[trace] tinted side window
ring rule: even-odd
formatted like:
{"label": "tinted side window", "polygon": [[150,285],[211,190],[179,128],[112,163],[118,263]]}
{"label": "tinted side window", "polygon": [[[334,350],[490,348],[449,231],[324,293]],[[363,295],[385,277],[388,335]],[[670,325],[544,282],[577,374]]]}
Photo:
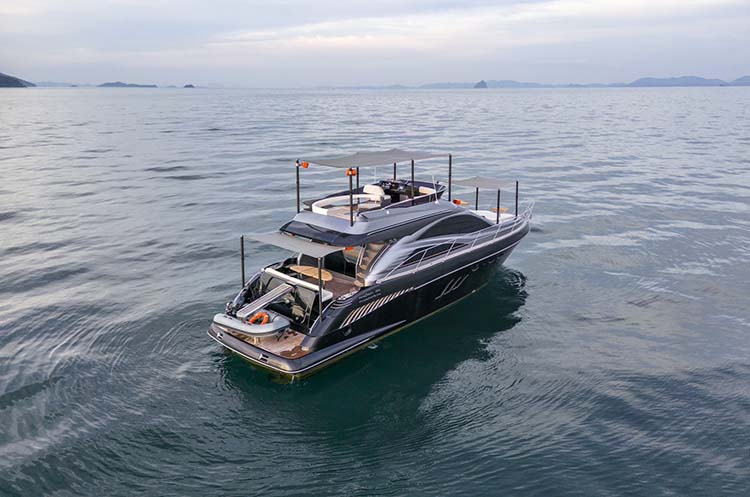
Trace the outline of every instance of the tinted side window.
{"label": "tinted side window", "polygon": [[444,219],[421,235],[420,239],[453,234],[470,233],[480,230],[489,226],[489,223],[479,218],[469,215],[458,215]]}

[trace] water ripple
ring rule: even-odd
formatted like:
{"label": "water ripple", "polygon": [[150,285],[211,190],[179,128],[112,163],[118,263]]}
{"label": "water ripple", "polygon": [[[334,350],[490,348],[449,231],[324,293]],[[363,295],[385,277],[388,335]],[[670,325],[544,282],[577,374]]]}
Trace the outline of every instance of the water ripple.
{"label": "water ripple", "polygon": [[[0,132],[3,170],[0,253],[0,495],[493,495],[743,495],[750,486],[746,460],[750,429],[750,350],[747,302],[750,214],[749,124],[750,92],[744,88],[485,91],[362,91],[130,90],[52,89],[0,93],[4,127]],[[210,319],[236,291],[239,278],[238,234],[273,229],[294,214],[294,161],[299,157],[395,147],[453,151],[455,176],[488,175],[520,180],[522,198],[537,201],[532,232],[485,289],[459,304],[303,381],[286,383],[217,348],[204,334]],[[347,187],[345,176],[313,166],[302,173],[302,198]],[[247,246],[248,272],[278,259],[283,253]],[[444,160],[421,164],[417,172],[446,180]],[[456,188],[456,197],[473,198],[473,190]],[[513,194],[501,192],[507,206]]]}

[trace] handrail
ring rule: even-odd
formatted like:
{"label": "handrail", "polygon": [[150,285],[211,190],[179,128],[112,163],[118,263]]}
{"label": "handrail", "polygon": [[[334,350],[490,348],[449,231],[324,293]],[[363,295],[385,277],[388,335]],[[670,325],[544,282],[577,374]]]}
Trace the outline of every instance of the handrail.
{"label": "handrail", "polygon": [[287,282],[295,286],[299,286],[316,292],[319,290],[318,286],[308,282],[300,279],[278,271],[269,267],[262,270],[262,271],[282,280]]}
{"label": "handrail", "polygon": [[[417,201],[422,199],[425,197],[436,196],[436,193],[430,193],[418,195],[412,198],[405,199],[395,203],[389,204],[378,209],[374,209],[369,212],[377,210],[384,210],[396,208],[400,208],[410,206],[412,201]],[[428,200],[429,202],[433,200]],[[426,201],[422,203],[427,203]]]}
{"label": "handrail", "polygon": [[[506,235],[514,232],[516,228],[524,224],[531,218],[531,214],[534,204],[533,202],[528,202],[523,212],[512,219],[483,229],[476,232],[454,237],[454,238],[439,242],[443,244],[451,243],[450,249],[441,256],[429,258],[425,261],[425,257],[428,250],[432,249],[435,245],[428,246],[418,252],[408,255],[405,260],[388,272],[381,280],[389,279],[393,273],[405,268],[412,266],[411,272],[418,271],[424,262],[428,265],[436,264],[444,261],[453,254],[472,250],[476,247],[496,240]],[[408,260],[414,260],[416,255],[422,254],[419,260],[416,264],[413,262],[406,264]],[[459,240],[466,240],[455,251],[453,250]],[[492,235],[491,237],[479,243],[477,242],[487,235]],[[471,234],[471,245],[467,247]]]}

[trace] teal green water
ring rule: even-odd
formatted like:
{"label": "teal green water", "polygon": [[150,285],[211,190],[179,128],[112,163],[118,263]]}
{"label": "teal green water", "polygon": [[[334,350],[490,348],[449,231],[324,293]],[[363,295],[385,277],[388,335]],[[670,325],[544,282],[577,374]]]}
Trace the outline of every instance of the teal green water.
{"label": "teal green water", "polygon": [[[750,89],[744,88],[469,91],[313,91],[42,89],[0,90],[0,495],[339,495],[345,496],[461,495],[746,495],[750,486],[750,311]],[[485,289],[444,313],[434,316],[299,383],[283,384],[223,351],[205,336],[212,316],[236,293],[239,280],[238,234],[273,229],[294,214],[294,161],[296,157],[394,147],[453,151],[456,178],[480,174],[520,180],[522,198],[536,201],[533,230]],[[303,198],[341,188],[347,179],[331,170],[312,168],[303,172]],[[281,257],[281,253],[249,246],[248,263],[253,269]],[[420,172],[445,180],[444,163],[430,162]]]}

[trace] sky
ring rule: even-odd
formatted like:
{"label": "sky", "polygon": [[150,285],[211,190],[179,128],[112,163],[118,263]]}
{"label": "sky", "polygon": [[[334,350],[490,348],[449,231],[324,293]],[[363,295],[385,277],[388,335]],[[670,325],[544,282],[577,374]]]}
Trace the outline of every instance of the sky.
{"label": "sky", "polygon": [[645,76],[697,75],[731,80],[750,73],[750,0],[414,0],[331,1],[256,0],[1,0],[0,5],[0,71],[29,80],[92,83],[116,80],[164,85],[192,83],[250,87],[294,87],[403,84],[490,79],[508,79],[546,83],[627,82]]}

